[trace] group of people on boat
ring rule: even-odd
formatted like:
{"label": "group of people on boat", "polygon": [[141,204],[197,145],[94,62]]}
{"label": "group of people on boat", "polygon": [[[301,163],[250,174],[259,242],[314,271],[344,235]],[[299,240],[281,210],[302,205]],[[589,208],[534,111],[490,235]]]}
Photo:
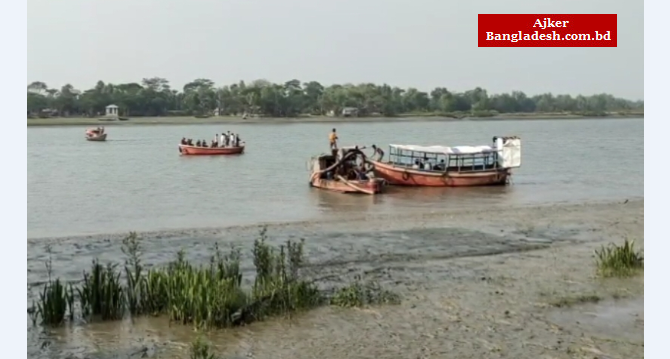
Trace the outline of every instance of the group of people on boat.
{"label": "group of people on boat", "polygon": [[87,132],[87,133],[95,135],[102,135],[104,132],[105,128],[101,126],[94,129],[89,129]]}
{"label": "group of people on boat", "polygon": [[239,134],[232,133],[228,130],[226,133],[216,134],[213,140],[209,143],[205,140],[197,140],[194,144],[192,139],[182,138],[181,143],[183,145],[193,146],[198,147],[213,148],[234,147],[239,147],[241,140]]}
{"label": "group of people on boat", "polygon": [[411,167],[416,170],[423,170],[442,171],[446,170],[446,165],[444,159],[440,160],[440,162],[438,163],[433,164],[430,160],[426,159],[415,159],[414,163]]}
{"label": "group of people on boat", "polygon": [[[343,162],[337,167],[332,170],[325,173],[326,179],[332,179],[336,176],[340,176],[348,180],[364,180],[368,179],[369,168],[366,168],[365,156],[361,151],[362,157],[356,156]],[[339,138],[337,134],[337,131],[334,127],[329,134],[329,146],[333,156],[337,162],[338,154],[338,142]],[[375,145],[371,146],[377,155],[378,153]],[[360,151],[361,149],[356,146],[354,150]],[[347,155],[346,153],[342,153],[343,157]],[[381,154],[383,157],[383,152],[380,148]]]}
{"label": "group of people on boat", "polygon": [[[332,152],[335,153],[338,149],[338,143],[339,137],[338,137],[336,128],[333,128],[329,135],[329,145]],[[373,159],[376,155],[376,161],[381,161],[385,153],[382,149],[373,144],[371,147],[373,151]]]}
{"label": "group of people on boat", "polygon": [[341,176],[347,180],[365,180],[369,179],[368,173],[371,172],[371,169],[367,167],[365,161],[361,160],[358,164],[354,158],[343,163],[339,166],[325,173],[325,178],[331,180],[337,176]]}
{"label": "group of people on boat", "polygon": [[[344,177],[348,180],[365,180],[369,178],[368,174],[370,170],[366,165],[364,157],[358,164],[355,160],[344,162],[340,168],[335,169],[335,173],[327,173],[327,178],[333,179],[333,175],[340,175]],[[446,164],[444,159],[441,160],[435,163],[427,158],[422,159],[415,159],[414,164],[408,164],[407,167],[416,170],[439,171],[446,171]],[[329,134],[329,146],[334,155],[338,150],[338,142],[339,138],[336,130],[334,127]],[[385,152],[374,144],[371,147],[373,151],[371,158],[377,161],[382,161],[385,154]]]}

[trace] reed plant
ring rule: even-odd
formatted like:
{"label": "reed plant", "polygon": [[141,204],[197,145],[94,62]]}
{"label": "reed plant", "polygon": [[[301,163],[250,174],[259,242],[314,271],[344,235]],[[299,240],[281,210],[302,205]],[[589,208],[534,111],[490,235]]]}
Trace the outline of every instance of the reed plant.
{"label": "reed plant", "polygon": [[[75,291],[71,286],[67,288],[58,280],[48,283],[36,305],[35,318],[41,315],[43,324],[54,325],[62,322],[67,310],[73,318],[74,299],[78,296],[82,317],[103,320],[119,320],[127,313],[131,316],[150,315],[165,315],[172,321],[193,326],[197,329],[221,328],[241,325],[273,316],[286,315],[328,303],[324,295],[313,282],[304,278],[300,270],[305,264],[304,241],[287,241],[285,245],[275,247],[268,244],[266,232],[264,227],[254,244],[252,252],[256,275],[250,288],[245,288],[240,264],[241,250],[232,247],[225,255],[216,244],[208,264],[195,266],[187,261],[184,251],[179,251],[174,259],[166,265],[145,270],[142,261],[142,240],[133,232],[123,241],[122,250],[126,257],[123,268],[111,263],[104,265],[94,260],[89,272],[84,271],[84,280]],[[331,303],[346,306],[393,302],[390,292],[376,290],[368,285],[356,284],[341,291]]]}
{"label": "reed plant", "polygon": [[87,317],[91,316],[98,317],[103,320],[117,320],[122,318],[124,314],[126,301],[125,288],[122,286],[120,277],[121,273],[117,268],[116,264],[108,263],[106,267],[99,263],[97,259],[92,262],[91,272],[83,272],[84,279],[83,283],[77,291],[83,316]]}
{"label": "reed plant", "polygon": [[255,241],[253,249],[254,265],[257,270],[252,292],[252,302],[249,308],[249,315],[258,320],[270,315],[289,313],[293,311],[312,308],[324,303],[324,296],[313,283],[300,279],[300,268],[305,264],[304,253],[304,239],[297,242],[288,240],[285,246],[281,245],[277,251],[267,244],[267,236],[264,228],[260,233],[260,238]]}
{"label": "reed plant", "polygon": [[598,273],[604,277],[619,276],[619,277],[632,275],[637,271],[643,269],[644,265],[644,260],[642,252],[636,250],[634,240],[625,239],[624,243],[620,245],[612,243],[595,250],[596,265]]}
{"label": "reed plant", "polygon": [[132,232],[122,241],[122,251],[126,257],[124,268],[126,282],[125,293],[125,298],[129,313],[133,315],[143,314],[143,309],[141,301],[143,296],[141,292],[143,288],[142,268],[141,259],[141,244],[136,232]]}
{"label": "reed plant", "polygon": [[196,267],[186,263],[172,266],[163,272],[164,280],[160,282],[163,288],[152,288],[152,292],[165,292],[167,301],[166,306],[168,316],[171,320],[186,324],[192,324],[197,328],[228,327],[234,324],[233,314],[241,310],[247,304],[247,297],[245,293],[240,287],[237,281],[222,274],[218,270],[212,271],[210,267],[204,266]]}
{"label": "reed plant", "polygon": [[51,276],[52,272],[51,246],[47,245],[46,250],[48,254],[48,258],[45,264],[47,272],[47,281],[44,285],[42,290],[39,294],[39,298],[37,303],[33,302],[29,312],[34,325],[39,319],[41,324],[51,326],[58,326],[64,323],[66,317],[68,313],[71,321],[74,315],[74,291],[72,285],[68,284],[63,284],[59,278],[52,280]]}

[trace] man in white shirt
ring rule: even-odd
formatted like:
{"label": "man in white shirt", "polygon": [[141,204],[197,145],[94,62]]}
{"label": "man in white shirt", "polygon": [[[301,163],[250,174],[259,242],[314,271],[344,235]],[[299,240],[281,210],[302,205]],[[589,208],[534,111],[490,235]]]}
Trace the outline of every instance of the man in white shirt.
{"label": "man in white shirt", "polygon": [[234,133],[231,133],[230,136],[230,143],[231,147],[236,147],[236,142],[235,144],[236,136]]}
{"label": "man in white shirt", "polygon": [[225,147],[226,143],[226,135],[225,133],[221,133],[220,137],[219,146],[221,147]]}

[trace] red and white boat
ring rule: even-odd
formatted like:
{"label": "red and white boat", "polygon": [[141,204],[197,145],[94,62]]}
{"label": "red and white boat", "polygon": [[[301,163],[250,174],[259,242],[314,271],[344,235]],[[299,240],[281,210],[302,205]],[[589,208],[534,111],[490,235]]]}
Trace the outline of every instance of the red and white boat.
{"label": "red and white boat", "polygon": [[87,129],[85,135],[85,137],[87,141],[106,141],[107,135],[106,131],[105,133],[103,128],[97,128],[93,129]]}
{"label": "red and white boat", "polygon": [[477,186],[506,185],[512,174],[512,169],[520,167],[521,163],[521,138],[514,136],[510,137],[494,137],[492,145],[476,146],[460,146],[450,147],[444,146],[390,145],[388,162],[381,159],[369,160],[374,166],[374,176],[385,179],[390,185],[441,187],[456,187]]}
{"label": "red and white boat", "polygon": [[238,146],[234,147],[201,147],[197,146],[180,144],[179,147],[179,152],[183,155],[231,155],[242,154],[245,148],[244,142]]}

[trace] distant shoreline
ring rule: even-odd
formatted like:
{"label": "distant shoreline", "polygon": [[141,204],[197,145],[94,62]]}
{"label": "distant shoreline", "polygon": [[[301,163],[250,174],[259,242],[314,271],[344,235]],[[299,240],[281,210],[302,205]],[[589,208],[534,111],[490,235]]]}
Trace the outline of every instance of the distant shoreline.
{"label": "distant shoreline", "polygon": [[197,125],[220,124],[287,124],[310,123],[381,123],[404,122],[424,122],[443,121],[447,122],[466,121],[489,121],[520,120],[524,121],[553,120],[590,120],[607,119],[644,118],[644,113],[612,114],[601,116],[589,116],[560,113],[512,113],[486,117],[447,117],[423,114],[409,114],[393,117],[345,117],[309,116],[294,118],[279,118],[257,117],[244,119],[236,116],[214,116],[207,118],[185,117],[132,117],[126,121],[101,121],[95,118],[58,117],[54,118],[32,118],[27,120],[27,127],[41,126],[121,126],[144,125]]}

